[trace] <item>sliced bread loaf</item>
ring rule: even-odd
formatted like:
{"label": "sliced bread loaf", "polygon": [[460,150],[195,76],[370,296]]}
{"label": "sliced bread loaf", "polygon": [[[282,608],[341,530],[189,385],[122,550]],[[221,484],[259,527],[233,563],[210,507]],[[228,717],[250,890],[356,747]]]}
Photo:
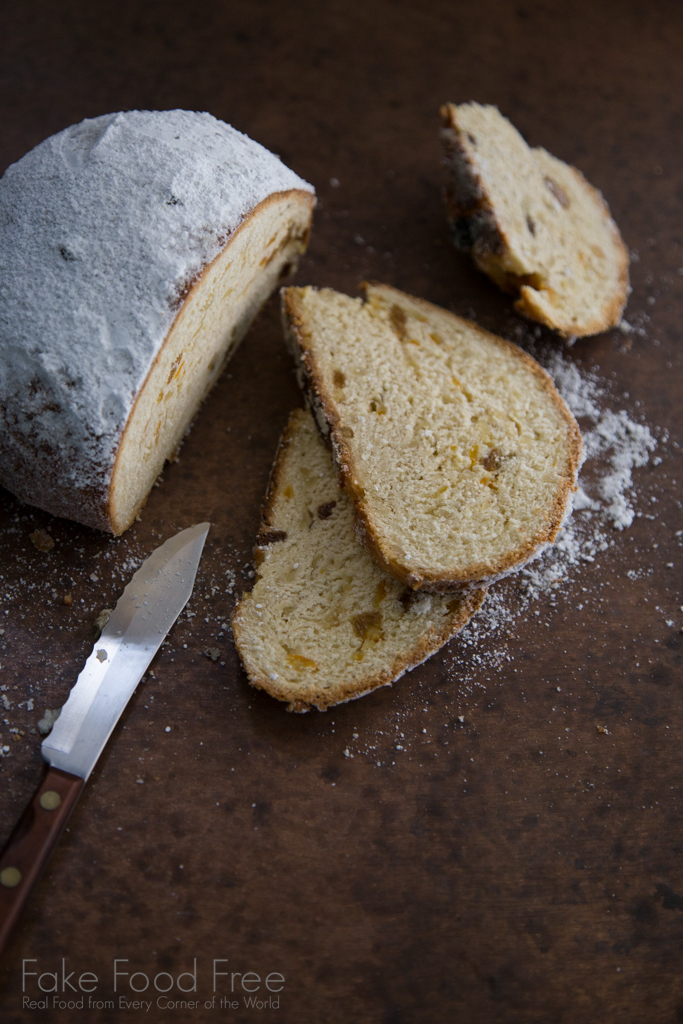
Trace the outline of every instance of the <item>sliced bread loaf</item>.
{"label": "sliced bread loaf", "polygon": [[449,178],[446,204],[456,246],[470,250],[477,265],[505,290],[520,295],[514,307],[523,315],[553,328],[566,337],[595,334],[618,325],[629,292],[628,253],[601,193],[589,184],[579,171],[540,148],[532,150],[511,123],[495,107],[469,103],[457,106],[449,103],[441,108],[444,124],[442,132]]}
{"label": "sliced bread loaf", "polygon": [[354,538],[353,507],[348,495],[340,488],[330,456],[308,411],[294,411],[282,440],[272,474],[256,549],[257,580],[252,591],[240,600],[233,617],[234,639],[251,684],[288,703],[290,710],[325,709],[331,705],[359,697],[380,686],[389,684],[433,654],[466,623],[485,597],[482,588],[464,596],[431,594],[417,595],[380,568]]}
{"label": "sliced bread loaf", "polygon": [[132,523],[163,466],[178,447],[193,416],[265,300],[306,247],[314,202],[313,189],[267,150],[210,114],[180,111],[132,111],[89,119],[50,137],[5,171],[0,187],[0,483],[22,499],[52,513],[118,534]]}
{"label": "sliced bread loaf", "polygon": [[294,288],[283,289],[284,329],[297,362],[299,378],[324,436],[329,438],[341,478],[355,505],[357,534],[383,568],[414,589],[448,590],[477,581],[491,581],[517,569],[554,539],[570,506],[583,451],[579,428],[546,372],[521,349],[444,310],[384,285],[367,285],[367,302],[326,289]]}

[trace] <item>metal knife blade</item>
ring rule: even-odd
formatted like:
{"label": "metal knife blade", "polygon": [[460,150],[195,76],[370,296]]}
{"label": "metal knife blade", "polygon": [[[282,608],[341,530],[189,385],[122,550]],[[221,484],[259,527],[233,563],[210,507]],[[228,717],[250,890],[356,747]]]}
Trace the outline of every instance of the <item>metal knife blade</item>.
{"label": "metal knife blade", "polygon": [[0,854],[0,953],[5,945],[27,899],[50,856],[88,778],[115,725],[153,657],[192,593],[196,573],[210,524],[203,523],[183,531],[160,546],[142,565],[125,589],[68,698],[50,736],[42,743],[42,753],[49,766],[36,792]]}
{"label": "metal knife blade", "polygon": [[133,576],[116,605],[49,735],[42,743],[42,756],[52,766],[87,780],[122,712],[161,644],[191,595],[199,562],[210,524],[202,523],[181,532],[168,540],[153,552]]}

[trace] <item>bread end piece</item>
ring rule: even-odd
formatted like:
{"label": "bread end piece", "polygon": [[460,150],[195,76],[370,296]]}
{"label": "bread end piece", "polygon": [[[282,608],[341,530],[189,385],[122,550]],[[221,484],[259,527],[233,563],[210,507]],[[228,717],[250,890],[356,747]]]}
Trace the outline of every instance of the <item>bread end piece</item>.
{"label": "bread end piece", "polygon": [[443,123],[441,135],[445,150],[445,164],[449,178],[446,191],[448,217],[455,246],[470,253],[478,267],[490,276],[503,290],[518,296],[514,308],[523,315],[551,328],[566,338],[596,334],[618,325],[630,291],[628,273],[629,255],[602,195],[577,170],[540,148],[532,150],[511,123],[492,105],[446,103],[441,108]]}

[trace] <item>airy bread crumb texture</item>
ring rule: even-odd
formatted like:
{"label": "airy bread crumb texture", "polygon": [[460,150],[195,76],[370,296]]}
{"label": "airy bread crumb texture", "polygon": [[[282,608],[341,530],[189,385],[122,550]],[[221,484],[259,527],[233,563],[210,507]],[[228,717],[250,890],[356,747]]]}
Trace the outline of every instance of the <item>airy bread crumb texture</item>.
{"label": "airy bread crumb texture", "polygon": [[521,349],[442,309],[383,285],[366,285],[367,302],[326,289],[290,288],[282,291],[285,332],[296,359],[299,379],[324,436],[328,437],[344,485],[355,503],[357,534],[383,568],[415,589],[447,590],[481,581],[489,582],[517,569],[553,541],[570,506],[583,451],[579,428],[548,375]]}
{"label": "airy bread crumb texture", "polygon": [[477,265],[505,290],[519,295],[515,308],[524,315],[570,337],[594,334],[618,325],[629,293],[628,253],[601,193],[587,182],[579,171],[540,148],[531,149],[513,125],[495,107],[471,103],[456,105],[448,103],[441,110],[445,126],[442,131],[448,173],[447,208],[456,246],[470,251]]}
{"label": "airy bread crumb texture", "polygon": [[330,456],[308,411],[294,411],[282,440],[272,474],[255,553],[257,580],[252,592],[241,598],[232,621],[236,645],[251,684],[288,703],[288,709],[302,712],[316,706],[319,710],[362,696],[380,686],[389,684],[433,654],[467,622],[483,601],[485,590],[479,589],[467,594],[417,594],[380,568],[354,537],[352,501],[340,486]]}

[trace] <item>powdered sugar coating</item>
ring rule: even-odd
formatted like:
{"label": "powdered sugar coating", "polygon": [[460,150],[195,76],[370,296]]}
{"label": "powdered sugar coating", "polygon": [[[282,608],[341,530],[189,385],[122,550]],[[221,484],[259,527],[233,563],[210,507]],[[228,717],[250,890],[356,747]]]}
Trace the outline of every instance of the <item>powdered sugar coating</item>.
{"label": "powdered sugar coating", "polygon": [[192,280],[216,257],[244,218],[269,195],[294,189],[314,190],[263,147],[209,114],[176,110],[160,112],[132,111],[88,119],[49,138],[7,169],[0,185],[0,481],[16,495],[68,516],[76,494],[83,503],[94,508],[110,478],[119,441],[135,400]]}

